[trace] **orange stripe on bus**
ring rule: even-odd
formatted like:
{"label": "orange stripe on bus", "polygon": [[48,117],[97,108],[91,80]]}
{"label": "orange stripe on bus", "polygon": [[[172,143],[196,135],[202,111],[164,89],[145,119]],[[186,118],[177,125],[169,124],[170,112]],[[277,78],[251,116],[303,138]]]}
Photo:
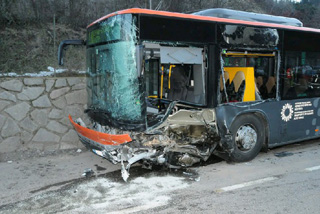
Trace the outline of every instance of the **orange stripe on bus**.
{"label": "orange stripe on bus", "polygon": [[142,14],[155,15],[171,17],[190,19],[208,21],[226,23],[235,24],[239,24],[257,26],[265,27],[278,28],[295,30],[304,31],[316,32],[320,33],[320,29],[317,29],[305,27],[300,27],[269,23],[261,22],[256,22],[239,20],[223,18],[213,17],[203,16],[190,14],[186,14],[173,12],[161,11],[157,11],[145,9],[135,8],[131,8],[133,9],[129,9],[123,10],[109,14],[95,21],[86,27],[88,28],[95,24],[108,18],[114,16],[121,14]]}
{"label": "orange stripe on bus", "polygon": [[131,137],[127,134],[118,135],[114,135],[100,132],[89,129],[85,127],[81,126],[73,121],[71,116],[69,114],[69,119],[74,127],[78,133],[87,138],[98,143],[105,145],[119,145],[128,142],[132,141]]}

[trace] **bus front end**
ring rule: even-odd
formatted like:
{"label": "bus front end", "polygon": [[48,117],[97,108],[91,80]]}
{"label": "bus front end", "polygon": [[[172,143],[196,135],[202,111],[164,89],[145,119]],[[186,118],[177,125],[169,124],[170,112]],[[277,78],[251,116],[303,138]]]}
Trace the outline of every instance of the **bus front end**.
{"label": "bus front end", "polygon": [[[164,58],[160,59],[160,52],[167,52],[170,47],[162,46],[158,42],[143,41],[138,37],[137,16],[130,14],[114,15],[92,24],[88,28],[86,45],[87,49],[87,79],[88,107],[85,111],[92,120],[92,128],[87,128],[80,118],[76,120],[69,117],[83,144],[96,154],[105,158],[115,164],[122,163],[125,174],[131,164],[139,161],[148,166],[157,165],[165,165],[172,167],[190,166],[203,160],[207,160],[217,145],[219,139],[215,119],[215,113],[213,109],[201,108],[205,102],[205,69],[204,60],[206,53],[203,47],[184,47],[172,51],[196,55],[198,59],[187,62],[167,62]],[[189,90],[182,93],[178,86],[184,80]],[[129,162],[125,168],[123,162]],[[187,92],[192,95],[187,99]],[[199,100],[198,104],[193,100]]]}

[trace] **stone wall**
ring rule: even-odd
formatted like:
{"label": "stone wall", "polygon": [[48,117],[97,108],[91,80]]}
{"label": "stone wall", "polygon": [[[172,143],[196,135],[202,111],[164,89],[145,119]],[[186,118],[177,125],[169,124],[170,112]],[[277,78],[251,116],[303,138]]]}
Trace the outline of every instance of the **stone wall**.
{"label": "stone wall", "polygon": [[42,77],[36,78],[0,78],[0,153],[29,150],[47,151],[63,149],[79,148],[83,147],[79,140],[77,135],[70,123],[68,117],[69,113],[74,119],[81,117],[85,122],[89,122],[84,113],[86,107],[87,99],[85,77],[48,78]]}

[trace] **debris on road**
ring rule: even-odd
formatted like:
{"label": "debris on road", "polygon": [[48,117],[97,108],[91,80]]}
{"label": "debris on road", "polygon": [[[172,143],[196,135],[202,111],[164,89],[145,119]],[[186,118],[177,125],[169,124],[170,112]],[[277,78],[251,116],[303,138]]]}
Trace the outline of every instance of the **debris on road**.
{"label": "debris on road", "polygon": [[284,151],[282,152],[276,153],[274,154],[275,156],[280,158],[283,157],[292,156],[294,153]]}
{"label": "debris on road", "polygon": [[94,171],[90,168],[86,168],[88,169],[85,169],[83,174],[81,175],[84,177],[92,177],[94,175]]}

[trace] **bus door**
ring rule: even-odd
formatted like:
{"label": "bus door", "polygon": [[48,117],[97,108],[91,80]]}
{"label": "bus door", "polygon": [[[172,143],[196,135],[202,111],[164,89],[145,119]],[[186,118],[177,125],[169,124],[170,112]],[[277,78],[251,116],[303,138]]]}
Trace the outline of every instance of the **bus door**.
{"label": "bus door", "polygon": [[159,113],[160,104],[160,100],[159,100],[162,96],[163,91],[161,91],[159,86],[164,83],[163,82],[163,75],[161,72],[160,62],[159,58],[155,57],[151,57],[153,58],[145,59],[145,68],[144,66],[145,72],[145,86],[147,98],[147,111],[155,114]]}
{"label": "bus door", "polygon": [[[147,96],[147,102],[148,106],[147,111],[151,113],[165,109],[173,101],[179,101],[193,104],[202,105],[206,105],[205,82],[206,75],[205,60],[205,51],[204,47],[184,47],[162,46],[158,44],[150,43],[144,43],[144,68],[145,84]],[[154,112],[150,112],[151,109]]]}

